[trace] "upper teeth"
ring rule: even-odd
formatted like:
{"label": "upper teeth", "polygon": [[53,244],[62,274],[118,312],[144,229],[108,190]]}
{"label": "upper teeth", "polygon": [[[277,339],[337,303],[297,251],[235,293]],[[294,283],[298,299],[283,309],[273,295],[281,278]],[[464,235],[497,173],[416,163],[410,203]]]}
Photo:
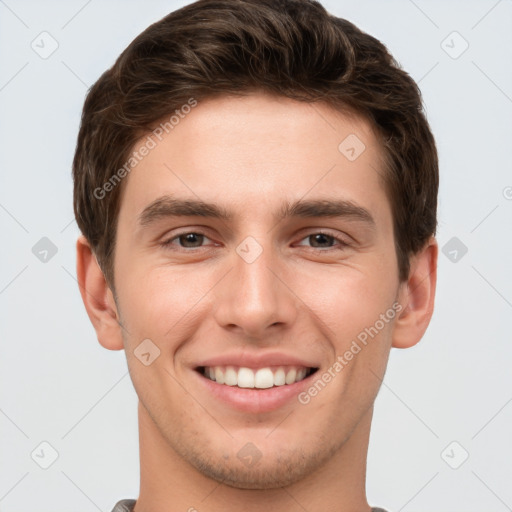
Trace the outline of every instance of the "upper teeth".
{"label": "upper teeth", "polygon": [[233,366],[216,366],[214,367],[204,367],[204,375],[220,384],[232,386],[237,386],[241,388],[256,388],[263,389],[270,388],[274,386],[282,386],[286,384],[292,384],[305,378],[309,374],[309,370],[304,367],[291,366],[270,368],[266,367],[255,370],[245,367],[238,368]]}

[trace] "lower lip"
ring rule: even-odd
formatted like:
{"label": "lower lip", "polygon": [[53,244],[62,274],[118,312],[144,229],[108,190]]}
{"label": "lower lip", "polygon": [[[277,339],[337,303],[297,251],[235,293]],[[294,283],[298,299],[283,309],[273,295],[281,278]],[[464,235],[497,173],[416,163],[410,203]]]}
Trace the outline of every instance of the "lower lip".
{"label": "lower lip", "polygon": [[314,373],[302,380],[289,385],[277,386],[265,389],[246,388],[242,388],[220,384],[205,377],[197,371],[193,371],[197,376],[204,387],[219,400],[243,412],[252,413],[260,413],[273,411],[278,409],[295,399],[298,403],[297,395],[310,385],[310,380],[317,372]]}

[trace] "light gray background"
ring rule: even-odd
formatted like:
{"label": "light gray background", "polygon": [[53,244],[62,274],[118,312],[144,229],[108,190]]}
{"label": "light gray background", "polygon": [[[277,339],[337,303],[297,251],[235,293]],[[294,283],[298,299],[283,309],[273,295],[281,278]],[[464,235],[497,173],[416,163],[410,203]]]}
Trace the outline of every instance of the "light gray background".
{"label": "light gray background", "polygon": [[[368,488],[370,502],[395,512],[470,511],[512,511],[512,351],[510,329],[512,314],[512,0],[450,1],[329,1],[324,6],[382,40],[412,77],[419,82],[440,153],[441,175],[438,239],[442,248],[454,237],[468,248],[467,254],[440,254],[437,307],[424,341],[410,350],[393,350],[385,379],[377,401],[369,453]],[[139,32],[185,2],[72,0],[47,2],[0,0],[0,219],[2,234],[0,276],[0,302],[2,354],[0,361],[0,511],[81,512],[110,511],[117,499],[138,496],[138,450],[136,403],[123,352],[110,352],[100,348],[81,302],[75,277],[74,243],[79,232],[73,219],[71,165],[85,92]],[[48,237],[59,251],[44,263],[31,250],[42,237]],[[46,30],[60,45],[50,57],[42,59],[30,44],[51,48],[49,36],[38,36]],[[59,453],[56,461],[46,470],[37,465],[51,462],[51,449],[42,443],[46,441]],[[457,469],[450,468],[460,463],[466,450],[470,457]]]}

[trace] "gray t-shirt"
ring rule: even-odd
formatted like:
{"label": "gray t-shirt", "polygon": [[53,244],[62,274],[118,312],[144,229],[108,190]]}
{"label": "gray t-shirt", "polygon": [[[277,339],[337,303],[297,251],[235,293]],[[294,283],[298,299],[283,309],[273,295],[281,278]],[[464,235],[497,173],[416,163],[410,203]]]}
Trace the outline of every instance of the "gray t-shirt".
{"label": "gray t-shirt", "polygon": [[[111,512],[132,512],[136,502],[136,500],[130,499],[125,499],[118,501],[114,508]],[[377,508],[371,508],[372,512],[387,512],[387,511],[381,508],[375,507]]]}

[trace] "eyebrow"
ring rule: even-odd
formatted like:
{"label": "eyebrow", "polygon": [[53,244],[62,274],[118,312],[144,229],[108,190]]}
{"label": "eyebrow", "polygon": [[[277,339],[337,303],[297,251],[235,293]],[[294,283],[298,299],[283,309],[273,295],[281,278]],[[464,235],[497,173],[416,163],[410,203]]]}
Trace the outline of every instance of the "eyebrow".
{"label": "eyebrow", "polygon": [[[375,227],[375,220],[367,209],[348,200],[328,199],[318,199],[314,200],[299,200],[291,203],[285,202],[275,216],[276,220],[280,221],[286,218],[347,218],[364,222],[371,227]],[[234,218],[234,214],[218,204],[192,199],[180,199],[165,195],[157,199],[144,208],[139,217],[139,225],[146,227],[164,218],[186,216],[194,216],[211,218],[229,221]]]}

